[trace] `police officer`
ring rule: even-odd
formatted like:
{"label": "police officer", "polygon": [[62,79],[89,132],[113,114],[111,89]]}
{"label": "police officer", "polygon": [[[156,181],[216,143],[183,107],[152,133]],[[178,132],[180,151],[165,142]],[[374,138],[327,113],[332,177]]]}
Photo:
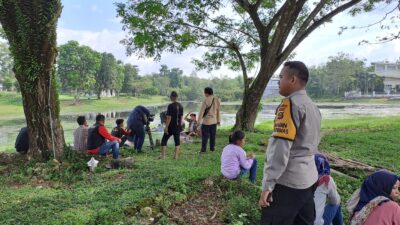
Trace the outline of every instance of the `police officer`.
{"label": "police officer", "polygon": [[263,190],[260,197],[259,204],[262,208],[262,212],[261,225],[279,225],[283,224],[310,225],[314,224],[315,216],[315,212],[313,196],[314,196],[315,186],[318,176],[314,160],[320,140],[320,129],[321,115],[318,108],[306,94],[305,87],[308,81],[309,73],[305,64],[299,61],[289,61],[285,63],[280,75],[279,88],[280,94],[285,97],[277,108],[274,124],[274,129],[268,145],[264,168],[264,178],[262,184]]}

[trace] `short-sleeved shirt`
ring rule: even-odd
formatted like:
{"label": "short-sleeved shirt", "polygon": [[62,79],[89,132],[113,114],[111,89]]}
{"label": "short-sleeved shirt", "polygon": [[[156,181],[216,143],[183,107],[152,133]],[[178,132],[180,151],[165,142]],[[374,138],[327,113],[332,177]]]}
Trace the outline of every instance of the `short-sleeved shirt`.
{"label": "short-sleeved shirt", "polygon": [[74,139],[74,150],[79,151],[85,151],[87,150],[87,146],[88,132],[89,128],[85,126],[82,125],[75,129],[73,133]]}
{"label": "short-sleeved shirt", "polygon": [[168,105],[168,106],[166,115],[171,117],[171,121],[169,125],[168,130],[173,131],[180,131],[181,128],[180,127],[182,122],[183,112],[183,108],[181,104],[177,102],[175,102]]}

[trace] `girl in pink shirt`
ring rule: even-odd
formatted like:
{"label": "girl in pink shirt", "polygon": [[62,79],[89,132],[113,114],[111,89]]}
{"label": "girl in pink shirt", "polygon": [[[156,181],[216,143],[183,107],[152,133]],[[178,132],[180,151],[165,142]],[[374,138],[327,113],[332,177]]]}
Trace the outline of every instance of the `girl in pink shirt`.
{"label": "girl in pink shirt", "polygon": [[257,161],[252,153],[246,157],[246,152],[242,149],[245,144],[245,135],[243,131],[236,131],[229,136],[230,145],[229,143],[223,150],[221,158],[221,172],[225,178],[232,179],[232,180],[237,179],[249,173],[250,173],[249,178],[250,182],[255,183],[256,177],[257,165]]}
{"label": "girl in pink shirt", "polygon": [[366,178],[359,192],[359,199],[357,204],[353,210],[353,215],[350,221],[350,225],[400,225],[400,207],[397,202],[399,195],[400,178],[396,175],[386,170],[379,170]]}

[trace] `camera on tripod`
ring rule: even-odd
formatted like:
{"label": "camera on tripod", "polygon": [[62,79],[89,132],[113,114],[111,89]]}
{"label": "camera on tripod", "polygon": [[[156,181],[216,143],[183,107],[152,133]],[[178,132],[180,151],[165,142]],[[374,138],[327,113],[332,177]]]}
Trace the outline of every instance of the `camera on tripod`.
{"label": "camera on tripod", "polygon": [[149,123],[154,121],[155,115],[156,114],[150,114],[148,118],[147,119],[148,124]]}

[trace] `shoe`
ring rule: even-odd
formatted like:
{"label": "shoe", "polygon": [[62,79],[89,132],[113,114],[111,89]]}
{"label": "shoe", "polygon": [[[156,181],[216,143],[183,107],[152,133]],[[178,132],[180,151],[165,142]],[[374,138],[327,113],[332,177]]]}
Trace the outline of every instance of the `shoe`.
{"label": "shoe", "polygon": [[202,154],[206,154],[206,151],[200,151],[197,153]]}
{"label": "shoe", "polygon": [[118,161],[114,161],[114,162],[107,164],[106,167],[108,169],[118,169],[119,167],[119,162]]}
{"label": "shoe", "polygon": [[141,150],[138,150],[137,153],[140,154],[145,153]]}

